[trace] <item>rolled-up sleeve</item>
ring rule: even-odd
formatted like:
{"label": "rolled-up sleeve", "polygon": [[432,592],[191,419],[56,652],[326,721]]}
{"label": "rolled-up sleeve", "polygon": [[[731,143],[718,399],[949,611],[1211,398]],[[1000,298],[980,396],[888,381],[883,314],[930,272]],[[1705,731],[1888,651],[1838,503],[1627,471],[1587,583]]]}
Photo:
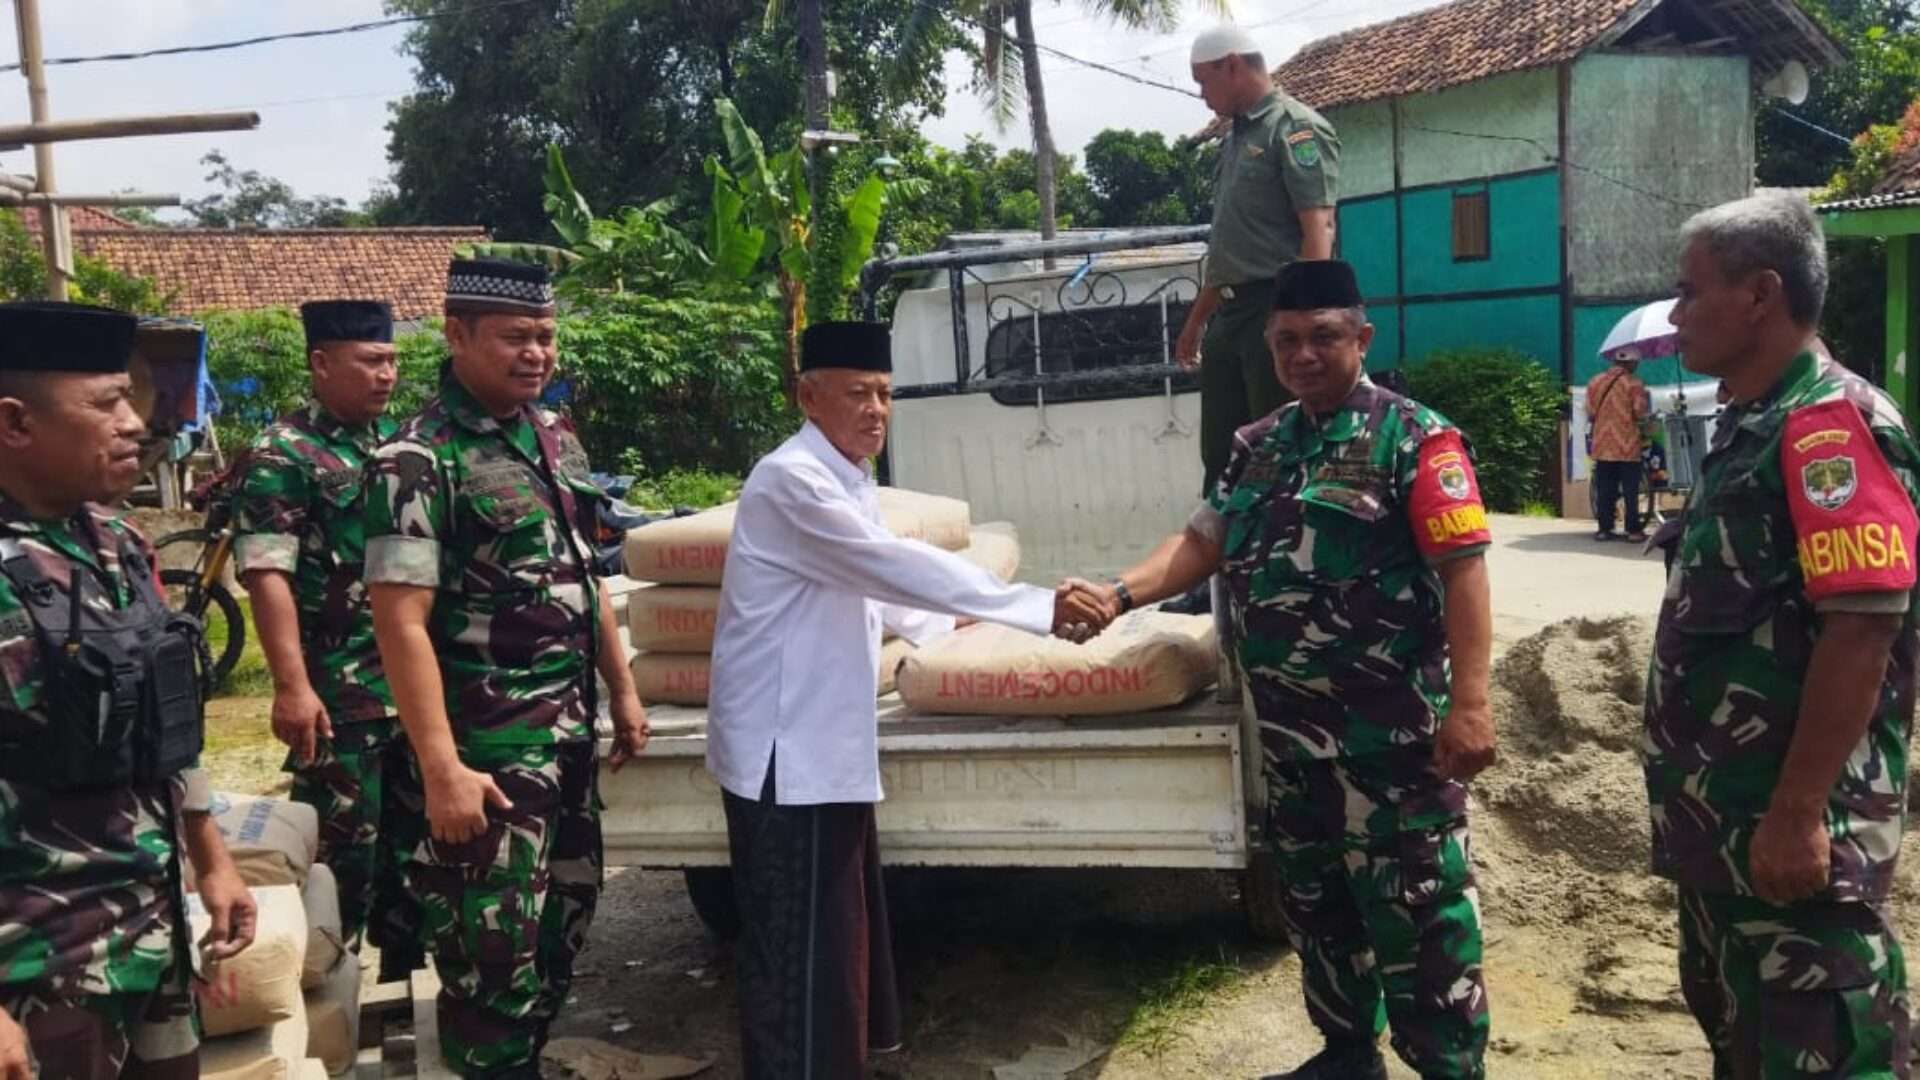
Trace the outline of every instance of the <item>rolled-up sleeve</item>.
{"label": "rolled-up sleeve", "polygon": [[367,465],[365,522],[366,544],[365,576],[369,584],[393,584],[435,588],[442,582],[442,539],[448,517],[447,494],[431,450],[416,443],[398,442],[381,447]]}
{"label": "rolled-up sleeve", "polygon": [[311,488],[306,471],[296,462],[271,445],[257,445],[249,454],[248,463],[240,483],[234,509],[236,566],[240,572],[273,571],[292,574],[296,571],[300,548],[299,536],[307,523]]}

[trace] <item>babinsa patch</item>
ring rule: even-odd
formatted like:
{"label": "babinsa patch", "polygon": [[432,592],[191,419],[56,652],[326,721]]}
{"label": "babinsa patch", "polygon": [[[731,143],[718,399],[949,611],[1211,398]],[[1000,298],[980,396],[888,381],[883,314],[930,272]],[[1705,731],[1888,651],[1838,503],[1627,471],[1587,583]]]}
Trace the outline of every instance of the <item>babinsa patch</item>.
{"label": "babinsa patch", "polygon": [[1857,488],[1857,472],[1853,458],[1844,455],[1807,462],[1801,470],[1803,487],[1810,502],[1822,510],[1835,511],[1845,505],[1853,496]]}
{"label": "babinsa patch", "polygon": [[1464,467],[1457,463],[1443,466],[1438,470],[1437,479],[1442,492],[1453,500],[1466,500],[1471,492],[1470,484]]}

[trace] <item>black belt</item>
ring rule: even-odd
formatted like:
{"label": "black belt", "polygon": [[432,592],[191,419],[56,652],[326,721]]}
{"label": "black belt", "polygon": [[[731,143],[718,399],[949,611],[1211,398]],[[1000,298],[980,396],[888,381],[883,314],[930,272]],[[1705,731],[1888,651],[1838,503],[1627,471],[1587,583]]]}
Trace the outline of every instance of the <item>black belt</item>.
{"label": "black belt", "polygon": [[1229,302],[1241,299],[1250,299],[1272,294],[1276,286],[1276,282],[1272,280],[1257,280],[1219,286],[1218,291],[1222,299]]}

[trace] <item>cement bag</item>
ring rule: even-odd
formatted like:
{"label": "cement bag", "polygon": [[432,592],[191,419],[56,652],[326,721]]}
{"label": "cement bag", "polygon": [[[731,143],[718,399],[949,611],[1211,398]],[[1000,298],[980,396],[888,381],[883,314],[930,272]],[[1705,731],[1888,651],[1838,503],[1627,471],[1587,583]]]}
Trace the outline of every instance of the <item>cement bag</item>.
{"label": "cement bag", "polygon": [[877,489],[880,513],[887,528],[897,536],[924,541],[938,547],[954,551],[963,549],[969,545],[970,507],[965,501],[892,487],[881,487]]}
{"label": "cement bag", "polygon": [[1129,614],[1084,646],[992,624],[973,624],[908,656],[897,679],[901,698],[917,712],[940,714],[1105,715],[1176,706],[1215,680],[1216,645],[1212,618],[1141,610]]}
{"label": "cement bag", "polygon": [[358,958],[349,953],[325,978],[321,987],[307,991],[305,998],[305,1010],[309,1031],[305,1054],[324,1063],[324,1071],[336,1075],[351,1072],[356,1062],[359,1044],[361,972]]}
{"label": "cement bag", "polygon": [[311,990],[322,985],[343,956],[347,955],[336,878],[325,863],[314,863],[301,894],[308,934],[301,981],[303,989]]}
{"label": "cement bag", "polygon": [[897,684],[897,674],[900,664],[915,651],[915,645],[903,638],[895,638],[884,642],[881,650],[877,678],[877,696],[883,697],[894,692]]}
{"label": "cement bag", "polygon": [[1003,582],[1011,582],[1019,570],[1021,555],[1017,531],[1011,522],[994,522],[971,527],[968,546],[957,552],[961,557],[986,570]]}
{"label": "cement bag", "polygon": [[267,1027],[221,1037],[203,1039],[199,1053],[199,1075],[202,1080],[302,1080],[308,1034],[306,1018],[297,1011],[294,1016]]}
{"label": "cement bag", "polygon": [[[206,971],[207,978],[233,990],[233,1002],[218,1007],[203,1001],[201,1011],[204,1034],[214,1036],[249,1031],[305,1015],[300,983],[307,940],[307,927],[300,889],[290,885],[252,888],[258,909],[256,937],[246,950]],[[212,923],[198,894],[188,895],[189,919],[193,941],[199,942]],[[304,1024],[300,1042],[291,1060],[306,1057]]]}
{"label": "cement bag", "polygon": [[616,625],[626,624],[629,598],[634,591],[644,587],[644,583],[627,576],[623,575],[599,579],[603,594],[607,599],[616,618]]}
{"label": "cement bag", "polygon": [[630,597],[628,612],[633,645],[641,650],[682,653],[708,653],[712,650],[721,591],[712,587],[655,585],[638,590]]}
{"label": "cement bag", "polygon": [[243,881],[252,886],[298,885],[304,882],[318,852],[318,814],[310,805],[284,800],[216,792],[212,795],[211,814]]}
{"label": "cement bag", "polygon": [[661,703],[688,705],[706,705],[708,698],[711,669],[711,656],[704,654],[642,653],[633,658],[631,669],[640,698],[646,704]]}
{"label": "cement bag", "polygon": [[673,584],[718,585],[721,580],[737,505],[730,503],[693,515],[659,521],[629,531],[623,545],[624,564],[629,576],[640,581]]}

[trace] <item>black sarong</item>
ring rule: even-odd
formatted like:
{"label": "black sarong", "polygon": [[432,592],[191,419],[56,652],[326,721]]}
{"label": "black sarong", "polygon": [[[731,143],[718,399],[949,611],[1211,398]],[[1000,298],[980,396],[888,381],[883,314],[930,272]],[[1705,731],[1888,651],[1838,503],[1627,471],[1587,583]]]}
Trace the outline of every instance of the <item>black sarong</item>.
{"label": "black sarong", "polygon": [[890,1050],[902,1042],[901,1014],[872,803],[783,806],[776,804],[772,763],[758,801],[724,793],[733,877],[743,928],[735,952],[742,1016],[744,1069],[747,1080],[856,1080],[863,1076],[869,1049]]}

